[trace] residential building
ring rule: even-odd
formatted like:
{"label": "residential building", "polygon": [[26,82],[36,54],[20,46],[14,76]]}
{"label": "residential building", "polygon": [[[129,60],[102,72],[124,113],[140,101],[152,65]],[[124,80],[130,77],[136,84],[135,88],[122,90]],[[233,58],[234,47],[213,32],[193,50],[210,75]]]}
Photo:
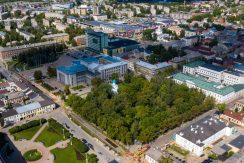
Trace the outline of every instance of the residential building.
{"label": "residential building", "polygon": [[78,36],[74,37],[75,43],[76,41],[77,46],[86,45],[86,36],[84,35],[80,35],[82,36]]}
{"label": "residential building", "polygon": [[2,112],[0,117],[2,126],[6,126],[7,125],[16,123],[16,122],[30,118],[44,113],[49,112],[55,109],[55,103],[52,102],[48,100],[43,100],[45,101],[35,102],[25,105],[21,106],[11,109],[5,110],[7,111]]}
{"label": "residential building", "polygon": [[93,51],[97,52],[99,53],[103,51],[103,47],[104,48],[108,46],[108,35],[104,33],[100,32],[97,32],[89,30],[86,33],[86,47],[92,50]]}
{"label": "residential building", "polygon": [[51,6],[53,10],[67,10],[72,8],[73,7],[73,3],[66,3],[64,4],[52,4],[52,6]]}
{"label": "residential building", "polygon": [[167,68],[171,66],[172,66],[172,65],[166,62],[158,63],[159,64],[154,64],[154,65],[143,61],[139,61],[135,63],[135,69],[136,73],[144,75],[147,79],[150,79],[160,71],[164,71]]}
{"label": "residential building", "polygon": [[244,73],[243,73],[236,71],[224,71],[223,74],[223,84],[229,85],[238,84],[243,84],[244,82]]}
{"label": "residential building", "polygon": [[79,22],[79,18],[78,18],[74,16],[67,16],[67,23],[70,24],[78,23]]}
{"label": "residential building", "polygon": [[196,36],[197,34],[197,30],[187,29],[185,31],[185,37],[187,37]]}
{"label": "residential building", "polygon": [[83,15],[83,16],[87,15],[87,5],[86,7],[82,7],[70,9],[70,14],[78,14],[79,16]]}
{"label": "residential building", "polygon": [[221,114],[220,118],[221,118],[227,121],[243,127],[244,127],[244,114],[241,112],[237,112],[229,110],[225,110],[223,114]]}
{"label": "residential building", "polygon": [[46,40],[52,40],[58,42],[65,42],[69,41],[69,35],[66,33],[57,33],[59,34],[44,35],[41,39],[48,41]]}
{"label": "residential building", "polygon": [[73,64],[70,66],[62,66],[58,67],[57,72],[57,79],[58,81],[67,85],[77,85],[81,83],[83,83],[90,84],[92,79],[95,77],[99,77],[105,81],[111,81],[111,78],[113,73],[117,73],[120,79],[121,77],[122,79],[127,70],[127,63],[118,59],[108,56],[96,56],[92,57],[83,57],[76,61],[73,61]]}
{"label": "residential building", "polygon": [[69,26],[67,25],[66,25],[60,22],[55,22],[54,24],[57,30],[60,31],[65,32],[65,29]]}
{"label": "residential building", "polygon": [[177,73],[173,78],[176,83],[181,84],[186,84],[187,87],[191,88],[195,88],[200,90],[207,96],[213,97],[217,103],[222,103],[229,102],[243,96],[244,90],[244,84],[238,84],[227,86],[221,85],[220,83],[212,82],[208,81],[201,77],[197,76],[189,75],[190,74]]}
{"label": "residential building", "polygon": [[177,36],[180,36],[182,31],[184,30],[178,26],[172,26],[167,29],[169,30],[176,33]]}
{"label": "residential building", "polygon": [[240,99],[235,102],[235,104],[234,109],[238,109],[238,112],[240,112],[244,111],[244,96],[243,94],[243,98]]}
{"label": "residential building", "polygon": [[154,148],[150,148],[149,150],[145,152],[145,160],[149,163],[157,163],[160,161],[158,160],[162,160],[163,155],[162,154],[160,151]]}
{"label": "residential building", "polygon": [[101,13],[101,6],[97,5],[96,5],[94,6],[93,7],[93,15],[100,15]]}
{"label": "residential building", "polygon": [[199,156],[203,154],[203,150],[207,147],[211,147],[212,144],[218,140],[225,136],[230,136],[232,132],[232,128],[227,125],[216,118],[214,117],[208,116],[204,118],[185,128],[181,130],[175,134],[175,142],[180,146],[198,156]]}
{"label": "residential building", "polygon": [[43,25],[46,27],[50,27],[50,23],[48,19],[43,19]]}
{"label": "residential building", "polygon": [[48,18],[53,18],[62,19],[66,16],[64,14],[53,12],[46,12],[45,15],[46,20]]}
{"label": "residential building", "polygon": [[22,36],[26,39],[24,40],[30,41],[31,38],[35,38],[36,37],[32,34],[28,32],[17,29],[16,28],[16,32],[17,32]]}
{"label": "residential building", "polygon": [[108,15],[93,15],[93,19],[96,21],[104,21],[108,19],[107,16]]}
{"label": "residential building", "polygon": [[33,48],[43,47],[53,45],[58,43],[55,41],[46,41],[48,42],[43,42],[31,44],[18,46],[12,47],[0,47],[0,60],[4,61],[5,60],[11,60],[13,56],[16,56],[25,51]]}

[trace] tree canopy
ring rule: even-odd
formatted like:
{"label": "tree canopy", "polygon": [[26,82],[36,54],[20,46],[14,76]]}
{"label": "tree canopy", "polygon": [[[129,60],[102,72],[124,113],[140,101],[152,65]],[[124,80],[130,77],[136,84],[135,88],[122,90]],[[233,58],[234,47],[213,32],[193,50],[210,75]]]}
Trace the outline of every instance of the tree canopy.
{"label": "tree canopy", "polygon": [[180,125],[184,122],[191,120],[197,116],[213,108],[214,106],[214,102],[212,98],[207,97],[202,93],[195,89],[190,89],[183,85],[176,84],[170,79],[165,79],[161,74],[156,76],[150,82],[141,76],[133,76],[129,73],[125,82],[120,83],[119,86],[118,94],[113,94],[111,90],[111,85],[106,83],[102,83],[92,89],[92,90],[85,99],[74,95],[69,96],[66,101],[66,105],[70,106],[76,113],[103,129],[111,138],[116,139],[126,144],[133,144],[136,139],[143,143],[147,143],[153,140],[163,133]]}

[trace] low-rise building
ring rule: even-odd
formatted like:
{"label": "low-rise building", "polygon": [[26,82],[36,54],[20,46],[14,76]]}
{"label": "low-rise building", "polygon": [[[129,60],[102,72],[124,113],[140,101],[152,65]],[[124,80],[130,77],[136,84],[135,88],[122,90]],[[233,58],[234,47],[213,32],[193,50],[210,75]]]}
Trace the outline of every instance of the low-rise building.
{"label": "low-rise building", "polygon": [[244,111],[244,96],[243,94],[243,98],[240,99],[235,102],[235,104],[234,109],[238,109],[238,112],[240,112]]}
{"label": "low-rise building", "polygon": [[164,71],[167,68],[171,66],[172,66],[172,65],[166,62],[158,63],[159,64],[154,64],[154,65],[143,61],[139,61],[135,63],[135,69],[136,73],[144,75],[147,79],[150,79],[160,71]]}
{"label": "low-rise building", "polygon": [[196,36],[197,34],[197,30],[190,29],[186,29],[185,32],[185,37],[187,37]]}
{"label": "low-rise building", "polygon": [[70,14],[78,14],[79,16],[83,15],[83,16],[87,14],[87,5],[86,7],[84,6],[85,7],[74,8],[70,9]]}
{"label": "low-rise building", "polygon": [[48,100],[43,100],[45,101],[35,102],[25,105],[21,106],[11,109],[9,109],[1,113],[1,118],[0,116],[2,126],[7,126],[5,125],[13,124],[19,121],[33,117],[44,113],[49,112],[55,109],[55,103],[52,102]]}
{"label": "low-rise building", "polygon": [[161,160],[162,160],[163,155],[162,154],[159,150],[155,149],[151,149],[153,148],[149,149],[149,150],[145,152],[145,160],[149,163],[157,163]]}
{"label": "low-rise building", "polygon": [[35,38],[36,37],[32,34],[28,32],[17,29],[16,28],[16,32],[17,32],[22,36],[28,41],[30,41],[31,38]]}
{"label": "low-rise building", "polygon": [[41,39],[47,40],[45,41],[52,40],[58,42],[65,42],[69,41],[69,35],[66,33],[57,33],[59,34],[44,35]]}
{"label": "low-rise building", "polygon": [[222,113],[220,117],[225,120],[227,121],[243,127],[244,127],[244,114],[240,112],[237,112],[229,110],[225,110],[223,114]]}
{"label": "low-rise building", "polygon": [[108,15],[94,15],[92,16],[95,21],[104,21],[108,19],[107,16]]}
{"label": "low-rise building", "polygon": [[172,26],[167,29],[169,30],[176,33],[177,36],[180,36],[182,31],[184,30],[178,26]]}
{"label": "low-rise building", "polygon": [[203,150],[207,147],[211,147],[212,144],[221,138],[225,136],[230,136],[232,132],[232,128],[227,125],[216,118],[214,117],[208,116],[183,129],[176,133],[175,138],[175,142],[180,146],[198,156],[202,155],[203,154]]}

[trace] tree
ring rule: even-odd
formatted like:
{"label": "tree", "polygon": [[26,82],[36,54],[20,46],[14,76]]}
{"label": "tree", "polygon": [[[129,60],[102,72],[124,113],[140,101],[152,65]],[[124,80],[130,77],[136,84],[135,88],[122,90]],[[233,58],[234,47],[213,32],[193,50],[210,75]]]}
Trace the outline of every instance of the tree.
{"label": "tree", "polygon": [[64,90],[65,95],[69,95],[71,92],[70,93],[70,89],[69,85],[65,85]]}
{"label": "tree", "polygon": [[101,83],[102,85],[102,80],[99,78],[96,77],[92,79],[91,82],[91,83],[93,87],[98,87]]}
{"label": "tree", "polygon": [[217,104],[216,106],[218,110],[222,113],[224,112],[226,108],[226,104],[224,103],[219,103],[221,104]]}
{"label": "tree", "polygon": [[53,77],[57,76],[56,69],[57,68],[53,68],[49,66],[48,66],[47,70],[47,74],[49,77]]}
{"label": "tree", "polygon": [[144,30],[142,34],[143,36],[143,40],[149,40],[147,41],[153,40],[153,34],[154,30],[152,29],[147,29],[145,30]]}
{"label": "tree", "polygon": [[180,38],[181,38],[185,37],[185,31],[183,29],[180,33]]}
{"label": "tree", "polygon": [[41,80],[42,78],[42,71],[38,70],[34,72],[34,79],[37,80]]}
{"label": "tree", "polygon": [[114,80],[119,80],[119,76],[118,73],[112,73],[111,79]]}

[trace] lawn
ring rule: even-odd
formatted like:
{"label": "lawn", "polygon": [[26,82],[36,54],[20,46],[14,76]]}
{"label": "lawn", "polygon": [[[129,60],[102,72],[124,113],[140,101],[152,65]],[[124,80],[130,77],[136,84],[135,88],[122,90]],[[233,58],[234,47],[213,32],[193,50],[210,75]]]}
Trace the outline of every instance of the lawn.
{"label": "lawn", "polygon": [[[86,149],[84,152],[83,148],[84,144],[80,141],[77,138],[76,141],[73,141],[73,145],[71,145],[69,144],[67,148],[61,149],[57,148],[52,150],[51,153],[54,154],[55,158],[54,163],[65,163],[69,162],[74,163],[85,163],[86,161],[86,156],[85,151],[87,151]],[[93,154],[87,154],[88,162],[91,163],[97,163],[98,161],[97,156]]]}
{"label": "lawn", "polygon": [[55,158],[54,163],[65,163],[69,162],[72,163],[76,163],[85,162],[85,160],[77,160],[76,153],[76,152],[73,147],[74,146],[68,145],[69,146],[63,149],[59,149],[57,148],[51,151],[54,154]]}
{"label": "lawn", "polygon": [[42,127],[40,126],[36,126],[16,133],[14,134],[13,135],[16,141],[17,140],[24,139],[29,140],[33,137],[36,132]]}
{"label": "lawn", "polygon": [[35,141],[37,142],[41,142],[47,147],[51,146],[55,144],[59,141],[64,140],[63,136],[62,135],[57,133],[56,131],[49,127],[46,127],[37,138]]}

